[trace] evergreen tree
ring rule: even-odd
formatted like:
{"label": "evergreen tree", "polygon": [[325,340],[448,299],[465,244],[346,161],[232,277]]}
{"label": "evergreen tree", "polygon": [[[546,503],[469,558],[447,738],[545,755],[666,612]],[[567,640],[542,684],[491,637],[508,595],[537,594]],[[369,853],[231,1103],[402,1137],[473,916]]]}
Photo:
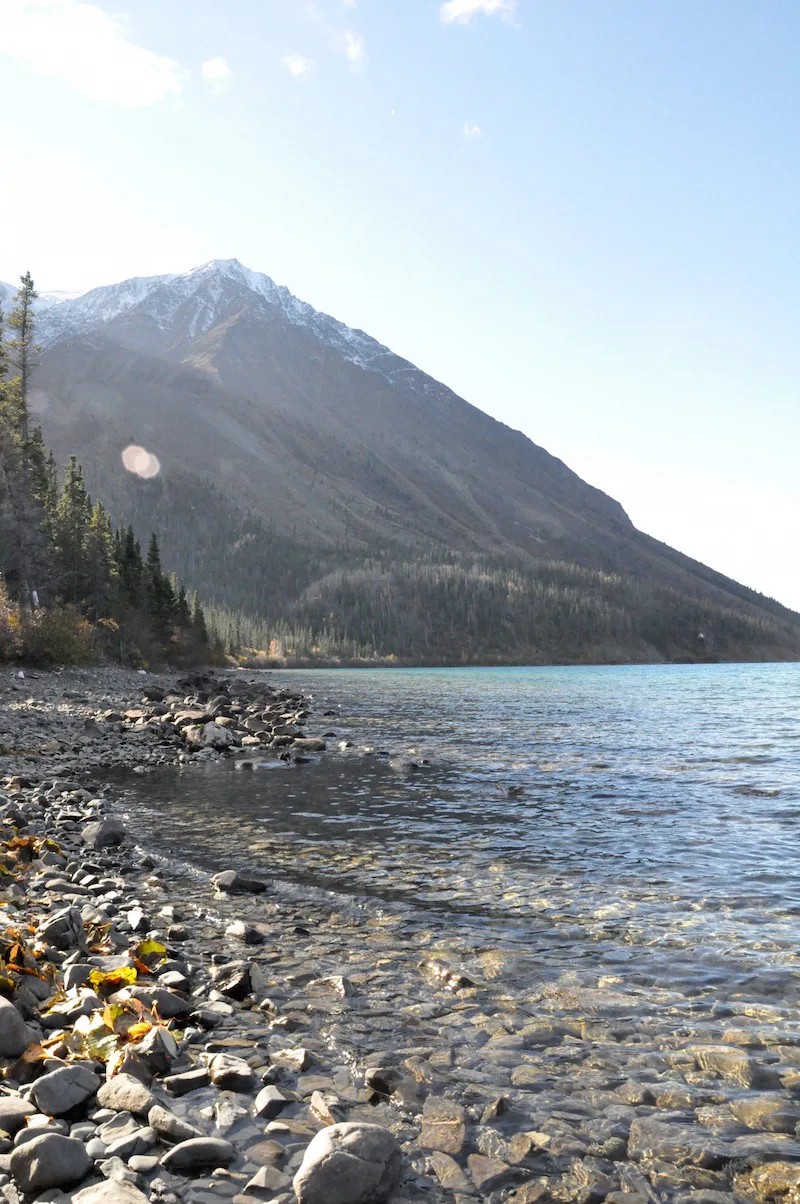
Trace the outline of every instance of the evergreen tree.
{"label": "evergreen tree", "polygon": [[[29,376],[32,339],[31,290],[20,290],[23,299],[15,306],[9,325],[18,335],[9,345],[3,338],[2,319],[0,314],[0,572],[4,575],[10,595],[27,605],[36,604],[39,589],[50,579],[50,550],[42,506],[29,481],[29,459],[38,457],[40,447],[38,443],[31,448],[28,440],[26,395],[20,375],[9,380],[9,366],[24,363],[26,383]],[[24,341],[18,332],[21,325],[24,332]],[[19,347],[22,341],[26,348],[24,355]]]}
{"label": "evergreen tree", "polygon": [[9,325],[12,335],[9,345],[11,363],[17,374],[13,385],[19,431],[25,448],[28,440],[29,412],[28,408],[30,380],[37,348],[35,344],[35,319],[33,305],[37,295],[31,275],[29,271],[20,280],[20,284],[9,319]]}
{"label": "evergreen tree", "polygon": [[119,598],[121,607],[139,611],[145,602],[144,569],[139,542],[131,525],[119,529],[114,545],[114,555],[119,585]]}
{"label": "evergreen tree", "polygon": [[91,617],[95,620],[109,616],[115,591],[115,569],[113,553],[113,540],[110,519],[99,500],[93,507],[86,535],[84,552],[85,576],[87,587],[86,600]]}
{"label": "evergreen tree", "polygon": [[191,625],[195,639],[201,647],[208,647],[209,643],[209,635],[206,623],[205,616],[197,591],[195,591],[192,598],[191,619]]}
{"label": "evergreen tree", "polygon": [[82,470],[74,454],[68,461],[63,488],[59,497],[53,522],[54,554],[59,593],[66,602],[76,605],[87,596],[89,584],[87,571],[86,546],[92,511],[91,502],[86,488]]}
{"label": "evergreen tree", "polygon": [[162,569],[159,549],[156,534],[152,533],[150,541],[145,569],[146,595],[148,611],[156,633],[163,637],[169,633],[175,613],[175,598],[169,578],[165,575]]}
{"label": "evergreen tree", "polygon": [[185,630],[189,629],[192,624],[192,616],[187,597],[186,588],[182,585],[178,586],[177,578],[175,575],[173,587],[176,591],[176,603],[175,620],[176,624],[180,629]]}

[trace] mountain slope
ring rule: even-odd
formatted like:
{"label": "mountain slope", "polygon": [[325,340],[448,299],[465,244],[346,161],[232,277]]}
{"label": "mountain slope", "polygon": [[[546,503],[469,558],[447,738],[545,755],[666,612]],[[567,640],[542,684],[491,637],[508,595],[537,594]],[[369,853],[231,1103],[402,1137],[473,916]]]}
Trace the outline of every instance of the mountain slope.
{"label": "mountain slope", "polygon": [[[49,306],[39,316],[40,357],[34,402],[59,459],[74,451],[82,460],[91,486],[142,529],[155,521],[169,556],[189,580],[220,600],[273,614],[296,605],[317,579],[380,559],[398,563],[452,555],[483,558],[531,572],[544,557],[631,577],[779,624],[774,655],[800,654],[796,615],[635,530],[619,503],[588,484],[525,436],[495,421],[365,334],[317,312],[266,277],[230,260],[213,262],[184,275],[134,279]],[[160,475],[143,482],[123,469],[120,453],[131,443],[143,445],[161,461]]]}

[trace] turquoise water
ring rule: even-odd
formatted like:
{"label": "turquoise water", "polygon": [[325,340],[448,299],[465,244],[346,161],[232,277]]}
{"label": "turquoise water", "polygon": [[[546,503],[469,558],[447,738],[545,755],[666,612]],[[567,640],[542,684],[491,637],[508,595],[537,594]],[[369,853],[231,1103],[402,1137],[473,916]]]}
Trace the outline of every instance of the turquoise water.
{"label": "turquoise water", "polygon": [[[792,992],[800,947],[800,665],[721,665],[422,670],[312,671],[267,674],[267,678],[305,689],[314,699],[310,735],[328,733],[329,752],[305,766],[266,762],[250,774],[228,764],[159,771],[132,787],[157,824],[160,850],[207,868],[236,863],[258,868],[286,892],[331,891],[360,907],[386,907],[476,949],[496,942],[544,965],[570,959],[590,959],[602,970],[632,961],[650,981],[725,981],[733,992],[753,973]],[[403,758],[431,763],[414,772],[396,762]]]}

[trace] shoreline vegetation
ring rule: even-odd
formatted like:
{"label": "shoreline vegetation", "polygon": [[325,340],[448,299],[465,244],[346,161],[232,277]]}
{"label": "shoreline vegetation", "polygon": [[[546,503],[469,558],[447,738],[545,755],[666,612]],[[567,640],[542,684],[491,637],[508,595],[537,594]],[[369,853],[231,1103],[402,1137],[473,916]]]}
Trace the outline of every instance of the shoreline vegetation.
{"label": "shoreline vegetation", "polygon": [[186,766],[337,754],[312,733],[324,720],[287,682],[235,672],[175,678],[116,669],[77,670],[0,677],[0,1191],[8,1202],[51,1204],[295,1204],[473,1204],[791,1204],[800,1190],[797,1011],[754,975],[729,1004],[719,1006],[712,979],[701,991],[645,982],[633,966],[605,979],[586,960],[517,997],[502,982],[514,949],[468,948],[455,934],[380,906],[357,906],[332,894],[284,892],[266,865],[261,873],[241,869],[235,859],[211,876],[158,857],[158,833],[126,796],[123,776],[102,787],[103,773],[122,768],[140,775],[179,761]]}

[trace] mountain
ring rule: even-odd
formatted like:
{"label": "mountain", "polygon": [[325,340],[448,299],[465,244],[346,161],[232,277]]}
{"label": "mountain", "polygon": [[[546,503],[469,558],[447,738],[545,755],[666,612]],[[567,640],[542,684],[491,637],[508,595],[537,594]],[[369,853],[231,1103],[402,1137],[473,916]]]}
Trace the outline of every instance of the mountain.
{"label": "mountain", "polygon": [[[185,274],[132,279],[47,305],[38,314],[38,340],[42,348],[32,404],[59,459],[77,453],[92,488],[143,533],[154,524],[169,560],[187,581],[221,603],[275,619],[287,615],[327,630],[339,627],[340,587],[345,577],[367,603],[363,643],[391,651],[392,633],[374,619],[382,594],[398,594],[397,566],[414,566],[414,599],[441,624],[423,581],[445,579],[444,565],[461,564],[458,590],[472,597],[484,575],[511,570],[542,584],[554,561],[596,574],[579,589],[600,603],[608,574],[625,581],[625,596],[612,604],[634,623],[585,654],[598,659],[694,658],[713,644],[715,657],[799,657],[800,631],[796,615],[636,530],[620,505],[520,433],[494,420],[360,330],[351,329],[234,260],[215,260]],[[686,630],[657,642],[645,634],[641,619],[643,589],[659,609],[668,595],[685,599]],[[121,454],[128,445],[141,445],[161,464],[158,474],[144,480],[124,469]],[[540,647],[535,631],[522,633],[512,614],[502,657]],[[756,625],[728,639],[722,612]],[[564,646],[564,659],[583,655]]]}

